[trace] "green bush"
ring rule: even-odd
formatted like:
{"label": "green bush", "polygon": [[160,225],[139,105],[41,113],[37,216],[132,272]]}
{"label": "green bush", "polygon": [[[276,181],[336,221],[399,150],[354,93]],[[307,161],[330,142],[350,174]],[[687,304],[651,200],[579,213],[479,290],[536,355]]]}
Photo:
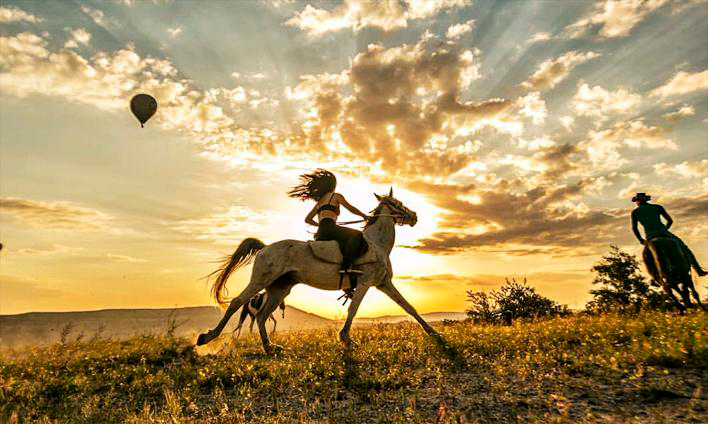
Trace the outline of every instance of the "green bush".
{"label": "green bush", "polygon": [[590,269],[595,275],[592,283],[601,287],[590,291],[593,299],[586,304],[586,310],[596,313],[617,312],[638,312],[643,309],[664,310],[671,310],[674,306],[660,288],[654,285],[650,285],[640,272],[639,264],[635,256],[624,252],[615,245],[611,245],[611,251],[603,256],[601,260]]}
{"label": "green bush", "polygon": [[527,285],[527,279],[519,282],[512,278],[512,280],[506,279],[505,283],[499,290],[488,293],[481,292],[467,291],[468,301],[470,305],[466,312],[469,318],[476,322],[487,323],[504,323],[508,325],[517,319],[537,319],[547,317],[564,316],[570,313],[567,306],[559,304],[537,293],[533,287]]}

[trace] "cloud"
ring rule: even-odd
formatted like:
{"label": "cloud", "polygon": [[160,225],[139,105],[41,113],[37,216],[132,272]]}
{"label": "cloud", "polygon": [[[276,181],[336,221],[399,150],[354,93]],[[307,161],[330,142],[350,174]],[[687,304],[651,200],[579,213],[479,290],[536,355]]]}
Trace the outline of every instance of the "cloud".
{"label": "cloud", "polygon": [[571,131],[572,128],[574,124],[575,118],[571,116],[565,115],[558,118],[561,123],[561,124],[567,131]]}
{"label": "cloud", "polygon": [[651,96],[664,98],[672,96],[678,96],[708,89],[708,70],[700,72],[692,73],[680,71],[676,74],[668,81],[663,85],[652,90],[649,94]]}
{"label": "cloud", "polygon": [[682,12],[694,6],[702,5],[708,2],[708,0],[676,0],[671,4],[672,10],[672,14],[677,14]]}
{"label": "cloud", "polygon": [[287,91],[287,97],[305,102],[300,130],[290,141],[291,145],[329,157],[344,157],[351,160],[363,161],[378,167],[389,175],[449,175],[462,169],[474,159],[469,150],[474,150],[474,141],[470,135],[488,125],[502,131],[515,119],[508,114],[515,104],[511,100],[489,99],[477,102],[464,102],[460,100],[462,92],[478,75],[478,65],[472,52],[462,49],[457,43],[425,37],[416,44],[389,48],[374,43],[353,58],[351,68],[346,72],[303,77],[299,85]]}
{"label": "cloud", "polygon": [[367,27],[374,27],[389,31],[407,27],[408,21],[431,17],[443,10],[462,7],[472,4],[470,0],[383,0],[379,1],[361,0],[346,0],[332,10],[321,9],[308,5],[285,23],[289,25],[296,26],[312,37],[318,37],[327,33],[351,27],[355,32]]}
{"label": "cloud", "polygon": [[589,31],[599,29],[598,35],[602,38],[614,38],[627,36],[634,27],[646,17],[646,15],[665,5],[669,0],[606,0],[603,2],[597,2],[593,12],[588,16],[566,27],[563,31],[563,36],[570,38],[578,38],[583,36]]}
{"label": "cloud", "polygon": [[182,233],[190,235],[199,240],[209,240],[225,245],[232,245],[236,244],[244,237],[244,233],[249,232],[267,231],[268,226],[272,224],[275,217],[272,213],[257,211],[246,207],[234,206],[223,212],[210,215],[205,217],[193,219],[183,220],[173,225],[172,228]]}
{"label": "cloud", "polygon": [[[663,203],[666,208],[673,216],[677,216],[685,220],[697,221],[701,223],[705,226],[705,217],[708,216],[708,194],[699,195],[688,198],[684,197],[680,198],[667,198]],[[686,222],[682,223],[682,227],[687,227]],[[705,239],[705,232],[703,236]]]}
{"label": "cloud", "polygon": [[677,164],[659,163],[653,166],[656,173],[664,176],[673,175],[685,178],[708,178],[708,159],[697,161],[685,161]]}
{"label": "cloud", "polygon": [[577,66],[600,56],[600,54],[593,52],[582,53],[575,51],[571,51],[555,59],[550,59],[545,61],[540,65],[538,70],[526,81],[522,83],[522,86],[531,90],[543,90],[552,88],[568,76],[571,71]]}
{"label": "cloud", "polygon": [[475,21],[473,20],[466,21],[468,22],[453,25],[449,27],[446,33],[446,37],[452,39],[458,39],[463,35],[472,31],[473,27]]}
{"label": "cloud", "polygon": [[590,131],[586,139],[579,144],[579,148],[586,153],[593,166],[599,169],[615,169],[628,161],[620,155],[619,149],[623,147],[633,148],[664,149],[676,150],[678,146],[670,139],[666,138],[666,129],[659,127],[648,127],[641,119],[632,121],[616,123],[613,127],[599,131]]}
{"label": "cloud", "polygon": [[121,255],[120,255],[108,253],[104,256],[111,260],[122,262],[139,263],[147,262],[146,260],[132,257],[133,256]]}
{"label": "cloud", "polygon": [[35,255],[46,255],[59,254],[70,253],[75,252],[81,250],[80,248],[71,247],[62,245],[54,245],[50,247],[42,249],[43,248],[22,248],[17,251],[22,254]]}
{"label": "cloud", "polygon": [[607,120],[610,114],[627,114],[636,110],[641,103],[641,96],[630,92],[622,88],[614,91],[610,91],[598,86],[590,88],[588,84],[584,83],[578,87],[577,92],[573,98],[571,104],[577,115],[592,117],[597,118],[601,121]]}
{"label": "cloud", "polygon": [[498,275],[486,274],[463,275],[449,274],[434,274],[432,275],[410,276],[396,276],[395,279],[400,281],[412,283],[418,286],[422,285],[431,286],[445,284],[454,284],[462,289],[469,288],[464,286],[501,286],[504,282],[504,278]]}
{"label": "cloud", "polygon": [[413,283],[413,284],[430,286],[442,284],[452,284],[458,286],[461,290],[471,288],[465,286],[495,288],[503,285],[506,279],[516,278],[519,282],[525,277],[531,285],[535,285],[541,283],[561,284],[571,282],[587,281],[589,275],[589,271],[574,271],[573,270],[558,272],[532,272],[524,275],[508,274],[476,274],[468,275],[446,274],[440,274],[413,276],[404,275],[395,277],[396,280]]}
{"label": "cloud", "polygon": [[517,101],[521,108],[518,112],[522,115],[532,119],[532,122],[536,125],[541,125],[545,120],[547,112],[545,101],[540,96],[540,92],[531,92]]}
{"label": "cloud", "polygon": [[[553,256],[587,255],[614,240],[614,235],[626,222],[625,215],[611,210],[592,210],[579,200],[583,193],[595,184],[595,179],[589,178],[570,185],[542,186],[527,189],[521,180],[501,180],[484,188],[473,186],[438,185],[419,182],[413,186],[425,195],[437,206],[448,211],[440,225],[441,230],[421,240],[416,248],[428,253],[449,254],[475,250],[503,253],[511,255],[538,255],[545,254]],[[465,201],[463,195],[475,197],[475,202]]]}
{"label": "cloud", "polygon": [[536,151],[543,148],[547,148],[552,147],[557,144],[547,136],[543,136],[528,140],[526,139],[519,139],[519,147],[525,148],[529,150]]}
{"label": "cloud", "polygon": [[125,99],[133,92],[141,88],[158,96],[162,106],[184,92],[186,87],[178,81],[168,80],[164,77],[174,74],[175,70],[169,62],[151,58],[143,59],[131,50],[126,49],[115,52],[111,55],[100,52],[88,61],[72,50],[66,49],[50,52],[44,39],[26,31],[13,37],[0,37],[0,63],[4,68],[0,76],[0,84],[5,91],[21,97],[33,94],[55,95],[97,106],[103,109],[114,110],[125,108]]}
{"label": "cloud", "polygon": [[85,14],[97,25],[106,29],[109,25],[109,21],[106,17],[103,11],[96,9],[91,8],[87,6],[81,6],[80,10]]}
{"label": "cloud", "polygon": [[0,23],[26,22],[35,23],[41,22],[44,20],[15,7],[0,7]]}
{"label": "cloud", "polygon": [[[25,32],[9,37],[0,37],[0,88],[4,93],[22,97],[35,94],[62,97],[70,101],[82,102],[105,110],[125,110],[127,99],[140,92],[150,93],[158,100],[159,112],[151,122],[164,128],[177,130],[196,140],[204,154],[220,158],[248,150],[253,154],[275,153],[274,143],[280,139],[271,130],[255,128],[243,128],[236,124],[228,109],[234,107],[234,96],[210,96],[212,90],[202,91],[189,81],[178,77],[177,71],[170,61],[149,57],[142,57],[129,48],[121,49],[111,53],[99,52],[87,59],[70,49],[49,50],[45,39],[29,32]],[[250,90],[248,100],[256,99],[258,104],[264,103],[273,104],[272,99],[263,100],[264,95]],[[216,89],[225,93],[227,89]]]}
{"label": "cloud", "polygon": [[533,43],[546,41],[551,39],[552,37],[551,33],[545,32],[537,32],[525,43]]}
{"label": "cloud", "polygon": [[173,28],[168,28],[167,31],[172,38],[176,37],[182,32],[182,28],[180,27],[177,27]]}
{"label": "cloud", "polygon": [[30,227],[54,230],[94,231],[117,232],[106,224],[114,218],[102,212],[92,209],[79,206],[69,202],[58,201],[54,202],[46,202],[10,197],[1,197],[0,202],[0,212],[14,217],[20,223]]}
{"label": "cloud", "polygon": [[691,106],[684,106],[674,112],[667,113],[661,116],[671,123],[675,123],[682,119],[686,117],[695,115],[695,109]]}
{"label": "cloud", "polygon": [[87,46],[91,38],[91,34],[84,29],[82,27],[71,32],[71,36],[69,40],[65,43],[64,48],[76,48],[82,45]]}

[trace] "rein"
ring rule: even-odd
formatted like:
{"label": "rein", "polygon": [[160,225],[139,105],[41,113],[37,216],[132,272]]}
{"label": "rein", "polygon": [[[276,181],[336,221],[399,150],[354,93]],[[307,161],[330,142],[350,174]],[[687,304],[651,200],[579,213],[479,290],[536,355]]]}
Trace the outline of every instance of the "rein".
{"label": "rein", "polygon": [[[365,222],[368,220],[364,219],[360,219],[362,220],[347,221],[343,222],[337,222],[338,225],[345,225],[359,223]],[[403,215],[397,214],[399,215],[383,214],[376,214],[374,215],[369,216],[372,217],[390,217],[397,218],[395,217],[400,217]]]}
{"label": "rein", "polygon": [[[340,222],[336,222],[337,225],[346,225],[360,223],[368,221],[365,219],[359,219],[361,220],[348,221]],[[375,215],[370,215],[370,218],[375,217],[388,217],[397,218],[402,216],[404,215],[398,214],[394,215],[390,214],[373,214]],[[316,232],[312,232],[308,230],[307,232],[311,234],[316,234]]]}

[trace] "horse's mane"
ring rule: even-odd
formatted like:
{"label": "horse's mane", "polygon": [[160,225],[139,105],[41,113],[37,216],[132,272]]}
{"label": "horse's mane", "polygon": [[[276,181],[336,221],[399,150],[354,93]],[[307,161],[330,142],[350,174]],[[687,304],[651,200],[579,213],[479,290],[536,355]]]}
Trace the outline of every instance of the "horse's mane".
{"label": "horse's mane", "polygon": [[372,216],[372,218],[365,223],[364,230],[365,230],[370,226],[372,225],[378,220],[381,209],[386,205],[383,201],[379,203],[379,204],[375,209],[370,212],[370,216]]}

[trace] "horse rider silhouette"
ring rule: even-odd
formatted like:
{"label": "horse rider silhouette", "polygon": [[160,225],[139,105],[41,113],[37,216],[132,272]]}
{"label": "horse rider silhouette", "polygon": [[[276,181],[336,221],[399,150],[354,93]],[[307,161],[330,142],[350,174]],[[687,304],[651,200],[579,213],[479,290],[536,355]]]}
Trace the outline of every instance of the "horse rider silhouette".
{"label": "horse rider silhouette", "polygon": [[[300,184],[294,187],[288,192],[288,196],[303,200],[314,200],[316,203],[305,219],[306,224],[319,227],[314,239],[320,241],[337,240],[343,257],[340,273],[340,289],[345,273],[349,276],[352,288],[344,290],[347,297],[350,299],[357,284],[357,276],[363,272],[353,268],[353,262],[368,249],[361,231],[337,225],[336,220],[340,212],[340,204],[352,213],[361,217],[365,222],[369,218],[366,214],[348,203],[342,194],[336,192],[337,181],[334,174],[324,169],[318,169],[310,174],[304,174],[300,176]],[[314,221],[314,216],[318,216],[318,222]]]}
{"label": "horse rider silhouette", "polygon": [[[683,249],[683,253],[699,276],[704,276],[708,274],[700,265],[692,251],[688,247],[681,239],[668,230],[674,222],[671,217],[661,205],[647,203],[652,197],[644,193],[637,193],[632,199],[638,206],[631,212],[632,224],[632,231],[640,243],[644,245],[646,241],[642,237],[637,224],[641,223],[644,230],[647,241],[659,237],[669,237],[678,240]],[[661,220],[661,216],[667,221],[665,225]]]}

